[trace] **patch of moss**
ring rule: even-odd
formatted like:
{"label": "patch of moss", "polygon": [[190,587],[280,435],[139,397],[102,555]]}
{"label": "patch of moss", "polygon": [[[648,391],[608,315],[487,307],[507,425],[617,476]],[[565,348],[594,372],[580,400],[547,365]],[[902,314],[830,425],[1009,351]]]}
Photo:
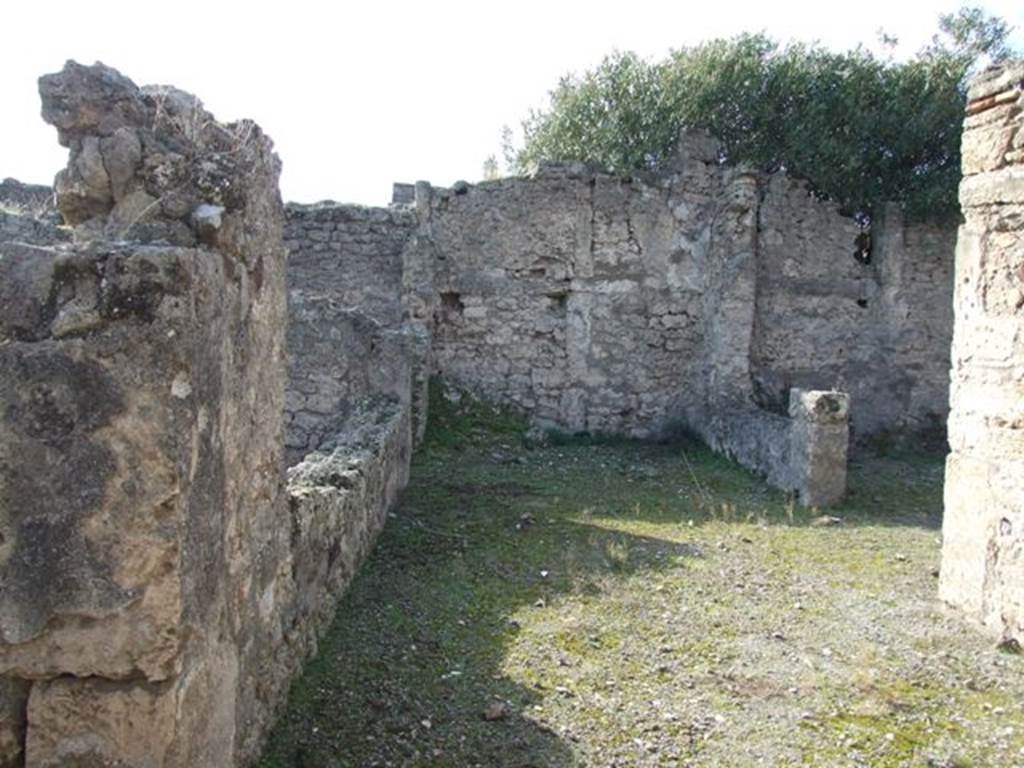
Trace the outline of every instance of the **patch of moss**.
{"label": "patch of moss", "polygon": [[519,438],[526,430],[526,422],[524,417],[507,408],[486,403],[453,386],[440,377],[431,377],[428,387],[428,409],[429,417],[423,449],[438,448],[453,450],[462,450],[492,442],[498,437]]}
{"label": "patch of moss", "polygon": [[[427,443],[416,457],[409,488],[321,642],[319,656],[293,686],[288,709],[272,735],[260,768],[371,766],[583,766],[924,765],[932,757],[980,766],[1013,764],[1023,734],[1024,664],[931,611],[938,546],[935,528],[941,509],[941,462],[920,459],[867,458],[851,468],[852,497],[835,513],[843,523],[821,527],[811,524],[820,512],[795,508],[786,496],[692,440],[663,444],[582,440],[528,447],[522,443],[523,420],[465,397],[446,397],[437,381]],[[501,717],[485,719],[495,705]],[[1000,662],[998,686],[991,671]]]}

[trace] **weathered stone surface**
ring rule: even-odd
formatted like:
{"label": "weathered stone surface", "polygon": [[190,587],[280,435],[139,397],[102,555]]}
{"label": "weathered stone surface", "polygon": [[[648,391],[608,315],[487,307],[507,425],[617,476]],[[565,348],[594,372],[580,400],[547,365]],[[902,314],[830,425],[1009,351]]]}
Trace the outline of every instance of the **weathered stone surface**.
{"label": "weathered stone surface", "polygon": [[968,92],[969,113],[974,111],[970,105],[990,97],[1006,94],[1014,95],[1019,94],[1024,86],[1024,62],[1017,61],[991,67],[979,73],[969,85]]}
{"label": "weathered stone surface", "polygon": [[0,183],[0,207],[11,209],[16,209],[36,215],[55,211],[54,195],[51,187],[40,185],[26,184],[12,178],[5,178]]}
{"label": "weathered stone surface", "polygon": [[206,223],[191,216],[202,205],[223,207],[223,220],[210,244],[242,261],[247,255],[246,242],[265,237],[274,225],[274,216],[254,215],[261,206],[263,215],[272,213],[257,192],[265,183],[249,185],[247,175],[259,167],[266,138],[251,120],[224,125],[217,122],[194,96],[163,85],[139,89],[132,81],[102,63],[89,67],[69,61],[63,71],[40,78],[43,118],[57,128],[59,141],[71,150],[68,165],[55,179],[56,205],[78,239],[126,239],[136,242],[162,242],[190,247],[198,240]]}
{"label": "weathered stone surface", "polygon": [[[76,244],[49,247],[0,239],[0,676],[0,766],[232,766],[252,761],[288,687],[373,541],[408,476],[414,402],[423,425],[429,341],[421,325],[404,324],[401,303],[403,253],[416,215],[334,207],[295,209],[290,234],[327,246],[293,268],[292,379],[288,408],[296,463],[286,484],[284,459],[285,351],[284,213],[277,190],[279,164],[269,140],[251,123],[221,126],[190,95],[166,88],[139,88],[111,69],[68,64],[63,72],[42,79],[44,112],[72,153],[57,183],[58,204],[74,228]],[[325,270],[315,259],[344,268],[346,275]]]}
{"label": "weathered stone surface", "polygon": [[[997,144],[1015,146],[1024,134],[1024,111],[1020,98],[1024,70],[1018,62],[1003,70],[985,72],[971,88],[971,102],[964,138],[965,177],[960,187],[966,220],[959,233],[956,262],[956,321],[952,354],[950,436],[951,452],[947,460],[940,597],[1001,638],[1024,639],[1024,426],[1024,204],[1020,192],[1020,159],[992,149],[994,125],[998,124]],[[997,113],[997,120],[980,121],[987,112]]]}
{"label": "weathered stone surface", "polygon": [[415,184],[394,183],[393,187],[391,205],[411,205],[415,203]]}
{"label": "weathered stone surface", "polygon": [[60,220],[55,208],[53,190],[49,187],[25,184],[9,178],[0,182],[0,242],[23,242],[37,245],[50,244],[69,240],[72,234],[69,230],[60,226]]}
{"label": "weathered stone surface", "polygon": [[294,463],[338,433],[350,415],[368,399],[377,395],[391,395],[410,408],[412,378],[411,364],[412,356],[411,341],[403,331],[385,328],[381,323],[357,311],[341,308],[330,298],[314,298],[293,294],[291,298],[289,328],[291,375],[286,401],[286,447],[289,464]]}
{"label": "weathered stone surface", "polygon": [[694,429],[712,449],[763,475],[769,483],[792,494],[802,506],[823,507],[841,502],[846,490],[849,398],[845,393],[830,391],[824,392],[795,389],[791,391],[789,416],[785,417],[762,409],[735,403],[728,407],[726,400],[694,424]]}
{"label": "weathered stone surface", "polygon": [[[905,440],[936,433],[939,442],[948,410],[948,373],[952,315],[954,229],[922,224],[906,225],[897,206],[886,206],[867,233],[829,204],[809,202],[806,191],[782,180],[771,180],[759,215],[762,229],[758,253],[758,285],[751,369],[757,401],[772,410],[785,413],[790,388],[841,389],[851,395],[851,425],[855,441],[883,433]],[[858,239],[870,235],[871,245],[868,263],[855,257]]]}
{"label": "weathered stone surface", "polygon": [[1019,205],[1024,204],[1024,167],[1004,166],[990,173],[984,173],[965,178],[961,184],[959,193],[961,206],[965,209],[980,206],[1008,204]]}
{"label": "weathered stone surface", "polygon": [[712,449],[763,475],[770,484],[793,493],[799,492],[790,469],[790,444],[789,433],[792,425],[789,418],[751,406],[745,407],[734,406],[710,412],[706,418],[697,423],[695,430]]}
{"label": "weathered stone surface", "polygon": [[[269,140],[253,125],[220,126],[189,96],[164,90],[143,92],[111,69],[71,65],[42,81],[44,111],[72,152],[57,192],[61,208],[90,243],[48,248],[0,242],[0,597],[0,674],[8,691],[32,680],[26,733],[18,738],[30,765],[225,766],[252,756],[296,666],[281,640],[294,595],[283,469],[284,324],[285,314],[283,211],[276,185],[280,167]],[[205,205],[223,208],[220,226],[197,247],[174,246],[198,241],[190,212]],[[154,203],[165,192],[166,172],[182,181],[188,204],[175,219]],[[203,124],[182,124],[187,110]]]}
{"label": "weathered stone surface", "polygon": [[[141,674],[153,681],[172,675],[181,639],[176,633],[181,607],[173,566],[178,557],[177,531],[162,524],[186,497],[162,442],[172,433],[188,434],[188,415],[169,394],[170,379],[190,372],[180,348],[207,318],[194,317],[182,298],[189,284],[209,279],[202,255],[186,250],[149,248],[85,253],[0,246],[3,285],[23,298],[5,302],[0,319],[0,375],[2,478],[0,490],[5,555],[0,566],[0,670],[31,678],[68,674],[120,678]],[[76,299],[83,300],[79,310],[95,317],[90,337],[55,340],[51,328]]]}
{"label": "weathered stone surface", "polygon": [[35,768],[62,768],[66,766],[142,768],[157,766],[232,766],[236,736],[238,665],[235,649],[226,648],[201,660],[193,659],[188,674],[164,683],[129,682],[121,683],[100,679],[81,679],[63,677],[33,685],[28,708],[29,727],[26,748],[26,764]]}
{"label": "weathered stone surface", "polygon": [[[424,335],[405,322],[402,304],[403,255],[416,225],[415,215],[409,211],[367,208],[360,206],[321,204],[312,206],[290,205],[287,209],[286,242],[290,250],[288,277],[289,299],[289,383],[286,404],[286,450],[290,465],[340,431],[342,425],[367,399],[381,395],[394,397],[409,407],[413,400],[414,361],[424,354]],[[416,413],[424,412],[425,402],[417,402]],[[419,387],[425,385],[425,376],[418,376]],[[426,419],[417,417],[420,426]]]}
{"label": "weathered stone surface", "polygon": [[421,206],[420,263],[406,272],[406,294],[411,314],[427,323],[433,331],[432,366],[461,386],[529,412],[539,424],[571,430],[652,435],[664,430],[691,392],[683,383],[695,379],[698,365],[692,353],[699,343],[701,239],[699,213],[707,195],[679,213],[699,231],[685,240],[661,190],[580,169],[550,167],[531,180],[509,180],[476,185],[461,196],[435,189]]}
{"label": "weathered stone surface", "polygon": [[809,391],[794,389],[791,393],[789,414],[792,421],[789,436],[789,465],[794,487],[802,504],[812,507],[823,507],[840,503],[846,491],[847,453],[849,438],[849,397],[844,393],[829,391]]}
{"label": "weathered stone surface", "polygon": [[[949,232],[906,224],[892,208],[867,233],[794,181],[721,165],[719,144],[704,134],[685,137],[667,175],[624,180],[582,165],[542,167],[534,177],[436,189],[423,182],[399,190],[399,203],[386,210],[328,204],[288,208],[289,386],[285,395],[283,213],[276,187],[279,166],[268,139],[251,123],[220,126],[192,96],[170,88],[139,88],[112,69],[73,64],[41,81],[45,116],[72,152],[56,184],[57,205],[74,230],[76,246],[39,247],[63,237],[23,216],[0,229],[0,763],[40,765],[227,766],[251,759],[285,692],[406,481],[410,448],[424,428],[430,373],[529,413],[537,426],[653,437],[684,425],[809,505],[830,504],[843,495],[849,417],[860,435],[886,429],[916,430],[944,416]],[[1007,196],[978,182],[974,210],[985,222],[964,230],[960,260],[978,257],[958,295],[984,349],[958,358],[962,391],[981,395],[987,405],[957,415],[953,448],[1005,453],[1015,446],[1023,333],[1017,332],[1020,206],[984,207]],[[1015,163],[1020,142],[1009,100],[973,116],[987,137],[971,167]],[[1010,543],[984,589],[1012,606],[1021,558]],[[962,543],[969,554],[995,536],[1008,543],[1019,526],[1010,509],[996,506],[981,538]],[[983,468],[988,482],[1007,484],[1005,464]],[[957,471],[982,476],[965,458]],[[285,483],[282,448],[293,465]]]}
{"label": "weathered stone surface", "polygon": [[671,174],[659,179],[627,181],[584,168],[545,167],[533,178],[481,183],[460,194],[418,185],[418,229],[408,242],[403,273],[405,311],[432,330],[431,366],[463,387],[523,409],[542,425],[572,430],[607,431],[648,437],[696,420],[722,400],[786,413],[790,388],[843,389],[851,394],[851,422],[856,440],[887,431],[908,435],[940,431],[948,409],[947,373],[951,315],[953,229],[905,223],[898,209],[891,206],[868,233],[830,204],[812,199],[803,183],[719,165],[717,143],[701,135],[686,137]]}
{"label": "weathered stone surface", "polygon": [[28,698],[30,689],[30,682],[0,677],[0,768],[19,768],[24,765],[24,747]]}
{"label": "weathered stone surface", "polygon": [[355,574],[385,522],[388,511],[407,482],[412,443],[409,404],[381,396],[366,399],[350,413],[337,432],[288,470],[288,491],[292,524],[293,571],[297,596],[295,626],[298,630],[288,643],[297,650],[310,655],[316,652],[317,632],[325,628],[333,616],[336,602]]}
{"label": "weathered stone surface", "polygon": [[[107,680],[160,681],[195,679],[197,638],[220,626],[239,639],[259,631],[255,607],[234,591],[254,579],[252,557],[282,535],[273,528],[275,497],[280,498],[280,436],[259,435],[282,395],[253,367],[238,376],[236,354],[253,354],[233,347],[243,318],[261,314],[280,325],[284,306],[269,312],[270,284],[241,312],[247,279],[227,279],[223,258],[213,252],[146,246],[121,246],[112,251],[94,246],[86,252],[6,251],[0,265],[13,268],[29,258],[35,270],[50,268],[47,298],[40,311],[3,318],[2,395],[4,402],[2,500],[5,545],[0,573],[4,586],[0,607],[0,669],[15,678],[43,679],[69,675]],[[59,340],[48,334],[65,308],[86,297],[79,310],[97,318],[83,333]],[[55,730],[61,721],[41,717],[29,730],[30,743],[53,744],[57,754],[78,737]],[[259,339],[259,356],[283,366],[280,348]],[[206,695],[221,696],[235,683],[211,678]],[[261,414],[258,421],[235,421],[248,407]],[[198,735],[184,728],[175,738],[193,740]],[[245,531],[263,518],[264,531]],[[263,513],[247,523],[256,503]],[[91,711],[100,720],[106,704]],[[160,728],[179,728],[174,718]],[[79,270],[67,279],[69,262]]]}
{"label": "weathered stone surface", "polygon": [[[801,182],[721,165],[719,144],[703,133],[685,136],[668,175],[653,179],[621,179],[584,166],[543,165],[534,176],[436,190],[423,181],[413,187],[413,206],[376,210],[350,206],[292,206],[289,215],[292,372],[289,396],[289,445],[293,459],[316,444],[361,396],[381,389],[355,384],[366,379],[364,361],[379,369],[379,355],[338,311],[356,306],[388,330],[411,329],[422,342],[412,360],[414,391],[422,394],[427,371],[442,374],[461,387],[524,411],[538,426],[649,437],[670,432],[682,424],[715,437],[713,443],[738,437],[741,424],[774,424],[755,414],[760,407],[784,416],[791,388],[849,390],[853,434],[861,440],[884,431],[907,436],[942,431],[947,408],[953,230],[905,223],[897,207],[889,207],[868,233],[830,204],[814,200]],[[736,430],[722,422],[728,414],[736,415]],[[766,438],[773,426],[752,432]],[[750,453],[738,445],[732,455]]]}

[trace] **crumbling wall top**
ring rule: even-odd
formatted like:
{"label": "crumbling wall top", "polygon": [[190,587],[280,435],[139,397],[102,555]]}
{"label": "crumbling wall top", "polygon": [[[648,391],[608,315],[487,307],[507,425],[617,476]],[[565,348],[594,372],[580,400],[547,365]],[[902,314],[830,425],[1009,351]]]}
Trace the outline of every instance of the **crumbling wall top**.
{"label": "crumbling wall top", "polygon": [[1024,61],[1016,61],[990,67],[981,72],[971,81],[968,91],[968,104],[1008,91],[1015,90],[1020,91],[1024,81]]}
{"label": "crumbling wall top", "polygon": [[266,228],[281,225],[277,177],[281,168],[269,138],[251,120],[221,125],[193,95],[167,86],[138,87],[131,80],[101,63],[87,67],[70,60],[60,72],[43,76],[39,82],[43,119],[57,128],[59,142],[70,149],[69,163],[55,178],[56,205],[66,222],[74,227],[76,240],[126,240],[188,246],[204,243],[244,260],[248,241],[266,241]]}

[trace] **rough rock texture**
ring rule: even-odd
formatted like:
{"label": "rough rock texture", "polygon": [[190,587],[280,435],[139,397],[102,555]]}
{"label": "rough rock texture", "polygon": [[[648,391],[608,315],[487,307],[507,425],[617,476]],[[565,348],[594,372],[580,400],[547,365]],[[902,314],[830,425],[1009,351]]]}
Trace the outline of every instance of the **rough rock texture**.
{"label": "rough rock texture", "polygon": [[[669,173],[650,179],[624,179],[581,166],[545,166],[533,177],[438,189],[424,182],[396,186],[396,204],[387,210],[325,205],[289,209],[292,372],[289,390],[289,448],[294,457],[317,444],[366,394],[389,393],[410,399],[417,431],[426,375],[439,372],[457,385],[524,411],[541,427],[652,437],[686,426],[735,456],[788,456],[790,389],[850,390],[851,431],[859,439],[886,432],[908,437],[942,429],[946,414],[953,230],[904,223],[898,207],[890,206],[869,231],[809,194],[803,182],[721,165],[718,143],[703,134],[684,135]],[[396,378],[392,355],[352,326],[354,308],[410,340],[412,393],[409,397],[383,383]],[[751,438],[772,443],[753,450]],[[775,462],[751,459],[761,469]]]}
{"label": "rough rock texture", "polygon": [[471,389],[525,409],[539,424],[572,430],[605,431],[644,436],[660,434],[722,402],[763,407],[785,416],[791,387],[850,390],[852,429],[859,439],[885,431],[914,434],[943,425],[947,409],[946,368],[951,322],[953,230],[905,222],[892,205],[868,233],[830,204],[813,199],[802,182],[719,165],[717,143],[705,136],[684,136],[678,158],[668,175],[648,180],[616,178],[580,167],[545,167],[532,179],[510,179],[447,191],[418,186],[420,227],[406,256],[406,308],[433,331],[432,368]]}
{"label": "rough rock texture", "polygon": [[5,178],[0,183],[0,207],[15,208],[38,215],[55,211],[53,188],[43,185],[26,184],[12,178]]}
{"label": "rough rock texture", "polygon": [[71,233],[68,228],[59,226],[54,218],[47,216],[37,216],[19,211],[6,210],[0,207],[0,242],[15,242],[30,243],[38,245],[63,242],[71,240]]}
{"label": "rough rock texture", "polygon": [[806,506],[828,506],[840,502],[846,490],[847,452],[849,440],[849,397],[844,393],[800,390],[795,388],[791,393],[789,412],[791,423],[789,438],[789,470],[792,474],[791,485],[797,491],[800,501]]}
{"label": "rough rock texture", "polygon": [[[44,115],[57,126],[72,156],[57,185],[58,205],[82,242],[60,248],[0,243],[0,639],[3,709],[0,732],[3,760],[30,765],[222,766],[252,754],[297,662],[282,653],[293,589],[282,454],[285,313],[283,215],[277,187],[279,164],[269,140],[251,123],[222,127],[190,96],[142,90],[111,69],[72,64],[41,81]],[[165,202],[175,195],[180,216],[149,202],[138,226],[124,227],[127,199],[141,195]],[[211,228],[190,214],[204,205],[221,206],[220,226]],[[203,182],[167,186],[169,177],[202,169]]]}
{"label": "rough rock texture", "polygon": [[[777,175],[767,182],[760,208],[755,329],[751,352],[751,372],[758,401],[769,409],[784,413],[790,387],[836,387],[852,394],[852,420],[858,438],[883,433],[910,436],[941,432],[947,413],[949,347],[952,323],[954,229],[919,223],[907,226],[897,205],[886,206],[867,233],[829,204],[812,202],[804,186]],[[858,238],[869,250],[859,251]]]}
{"label": "rough rock texture", "polygon": [[963,145],[963,179],[959,193],[966,220],[959,233],[956,262],[955,324],[949,430],[951,452],[947,461],[940,597],[1003,638],[1024,639],[1024,62],[982,73],[970,89]]}
{"label": "rough rock texture", "polygon": [[0,183],[0,241],[21,242],[36,244],[54,243],[70,240],[71,234],[69,230],[60,226],[61,222],[55,208],[53,190],[45,186],[24,184],[8,177]]}
{"label": "rough rock texture", "polygon": [[688,187],[688,205],[672,210],[666,203],[669,192],[582,168],[544,168],[535,178],[483,184],[463,191],[432,190],[426,205],[421,261],[427,274],[411,276],[409,290],[412,315],[433,329],[433,367],[459,385],[527,411],[539,425],[570,430],[650,436],[669,428],[696,394],[693,385],[701,375],[695,353],[700,344],[701,286],[710,180],[696,178]]}
{"label": "rough rock texture", "polygon": [[[289,323],[288,327],[289,383],[285,409],[287,460],[292,464],[338,431],[354,411],[374,396],[390,396],[409,406],[413,398],[413,363],[420,343],[413,329],[403,321],[402,292],[403,254],[417,220],[411,211],[344,205],[322,204],[313,206],[288,205],[285,235],[290,252],[288,271]],[[421,432],[426,418],[416,418]],[[422,389],[426,377],[418,377]]]}
{"label": "rough rock texture", "polygon": [[[68,166],[55,177],[56,205],[66,223],[74,227],[76,240],[103,239],[191,246],[201,243],[223,250],[259,275],[260,264],[250,262],[249,245],[263,241],[279,224],[279,216],[272,215],[264,201],[252,198],[256,188],[248,177],[253,150],[265,140],[258,126],[248,120],[222,125],[203,109],[198,98],[169,86],[150,86],[140,89],[121,74],[99,63],[89,68],[70,61],[60,73],[39,78],[44,120],[56,127],[60,144],[70,149]],[[263,174],[277,173],[269,167]]]}
{"label": "rough rock texture", "polygon": [[316,652],[317,631],[326,627],[332,618],[337,601],[350,582],[384,524],[388,512],[407,482],[412,443],[409,404],[382,397],[367,399],[352,411],[337,434],[288,470],[288,491],[292,524],[292,548],[304,556],[294,560],[293,569],[297,597],[296,624],[305,628],[300,637],[302,654],[311,655]]}

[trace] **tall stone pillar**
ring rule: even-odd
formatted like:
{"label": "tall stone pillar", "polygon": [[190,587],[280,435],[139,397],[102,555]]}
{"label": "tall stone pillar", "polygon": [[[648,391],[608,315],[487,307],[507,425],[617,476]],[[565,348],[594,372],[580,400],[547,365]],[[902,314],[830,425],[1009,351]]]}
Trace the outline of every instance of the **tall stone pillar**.
{"label": "tall stone pillar", "polygon": [[1024,640],[1024,89],[1024,62],[982,72],[970,88],[962,147],[964,176],[959,193],[965,221],[959,232],[956,259],[955,326],[953,339],[949,436],[951,452],[947,460],[940,597],[1002,638]]}
{"label": "tall stone pillar", "polygon": [[290,627],[283,612],[291,582],[282,450],[285,309],[283,215],[277,184],[280,167],[269,140],[254,123],[218,124],[195,97],[170,88],[142,89],[109,67],[68,64],[63,71],[40,79],[43,113],[71,154],[55,185],[59,210],[74,230],[74,245],[52,247],[0,244],[0,766],[228,767],[252,755],[289,675],[277,649]]}

